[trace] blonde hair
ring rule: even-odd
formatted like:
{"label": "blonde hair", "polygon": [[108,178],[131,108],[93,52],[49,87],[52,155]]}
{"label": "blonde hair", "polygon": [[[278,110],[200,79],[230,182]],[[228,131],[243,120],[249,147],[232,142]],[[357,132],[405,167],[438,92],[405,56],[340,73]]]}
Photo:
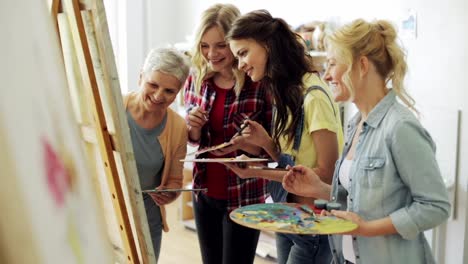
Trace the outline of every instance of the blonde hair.
{"label": "blonde hair", "polygon": [[[206,60],[201,52],[200,43],[202,38],[206,31],[216,26],[226,35],[236,18],[240,16],[240,12],[237,7],[231,4],[215,4],[202,13],[201,21],[196,31],[194,46],[192,50],[192,62],[195,72],[195,89],[196,93],[200,92],[202,81],[216,74],[209,68]],[[236,81],[234,88],[236,95],[239,95],[245,81],[245,73],[237,69],[237,60],[235,59],[232,66],[233,73]]]}
{"label": "blonde hair", "polygon": [[397,34],[393,25],[389,22],[385,20],[377,20],[370,23],[361,19],[357,19],[350,23],[341,27],[334,33],[326,37],[327,50],[333,49],[339,61],[349,67],[343,76],[343,81],[346,85],[352,98],[354,98],[354,89],[351,81],[350,74],[353,64],[359,57],[365,56],[372,62],[380,76],[384,79],[386,85],[389,86],[390,81],[393,89],[397,96],[411,109],[417,113],[414,100],[407,92],[404,86],[404,78],[407,71],[406,54],[397,42]]}

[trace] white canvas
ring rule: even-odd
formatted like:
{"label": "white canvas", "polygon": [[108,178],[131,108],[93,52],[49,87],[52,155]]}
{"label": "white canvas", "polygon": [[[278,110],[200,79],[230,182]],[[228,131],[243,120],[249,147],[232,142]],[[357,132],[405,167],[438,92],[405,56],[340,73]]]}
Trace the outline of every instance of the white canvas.
{"label": "white canvas", "polygon": [[[31,237],[39,251],[40,257],[36,263],[113,263],[111,249],[105,234],[102,214],[99,210],[88,164],[85,159],[70,102],[56,31],[45,1],[18,0],[16,1],[2,1],[0,8],[2,42],[0,42],[0,72],[1,76],[0,117],[8,144],[1,149],[12,158],[15,175],[4,175],[0,177],[15,177],[19,187],[18,197],[22,197],[24,209],[31,223]],[[18,202],[12,199],[11,203]]]}

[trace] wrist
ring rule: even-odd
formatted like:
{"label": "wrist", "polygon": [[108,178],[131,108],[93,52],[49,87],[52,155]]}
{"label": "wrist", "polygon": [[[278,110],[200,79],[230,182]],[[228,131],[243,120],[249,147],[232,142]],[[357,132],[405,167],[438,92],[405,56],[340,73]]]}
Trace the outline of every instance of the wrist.
{"label": "wrist", "polygon": [[238,148],[252,155],[256,156],[260,156],[262,153],[262,148],[255,145],[248,145],[248,144],[244,147]]}
{"label": "wrist", "polygon": [[[331,187],[330,185],[322,181],[319,181],[317,185],[317,193],[312,197],[317,198],[328,200],[330,199]],[[312,185],[313,187],[313,184]]]}
{"label": "wrist", "polygon": [[268,138],[266,142],[262,144],[262,148],[268,153],[273,160],[278,161],[280,157],[281,152],[280,154],[279,147],[270,139],[272,138]]}
{"label": "wrist", "polygon": [[188,126],[188,135],[190,140],[196,142],[198,142],[200,139],[201,135],[201,131],[198,129],[191,126]]}
{"label": "wrist", "polygon": [[371,222],[361,221],[361,223],[359,223],[360,234],[359,235],[366,237],[373,237],[372,226]]}

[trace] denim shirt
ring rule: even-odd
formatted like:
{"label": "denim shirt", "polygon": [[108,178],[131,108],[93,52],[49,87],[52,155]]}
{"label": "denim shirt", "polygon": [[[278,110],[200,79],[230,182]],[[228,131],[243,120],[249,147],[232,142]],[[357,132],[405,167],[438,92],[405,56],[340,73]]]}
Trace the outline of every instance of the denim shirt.
{"label": "denim shirt", "polygon": [[[381,100],[369,114],[367,119],[363,124],[362,131],[358,139],[352,167],[349,174],[350,180],[349,193],[341,185],[339,181],[339,169],[342,161],[349,151],[351,143],[361,117],[360,112],[353,117],[347,129],[347,141],[341,158],[336,163],[332,186],[331,200],[342,204],[342,210],[348,209],[367,221],[390,217],[393,224],[397,230],[397,234],[372,237],[353,236],[352,241],[357,263],[435,263],[431,250],[424,236],[423,231],[436,227],[448,218],[450,207],[448,196],[435,156],[435,145],[429,134],[422,126],[410,110],[397,101],[394,91],[390,90],[388,94]],[[341,235],[333,235],[329,237],[335,263],[343,263]],[[349,204],[347,199],[349,195]]]}

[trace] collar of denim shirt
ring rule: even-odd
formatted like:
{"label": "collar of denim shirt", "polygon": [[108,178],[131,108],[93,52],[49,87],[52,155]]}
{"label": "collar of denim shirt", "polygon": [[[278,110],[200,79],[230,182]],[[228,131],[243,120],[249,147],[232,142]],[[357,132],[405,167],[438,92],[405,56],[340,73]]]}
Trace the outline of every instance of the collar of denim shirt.
{"label": "collar of denim shirt", "polygon": [[[391,107],[396,101],[396,95],[393,89],[389,89],[389,91],[385,97],[374,107],[369,114],[367,120],[364,122],[369,126],[375,128],[379,125],[388,111]],[[350,121],[351,126],[348,127],[348,131],[352,131],[357,125],[361,119],[361,114],[359,111]]]}

